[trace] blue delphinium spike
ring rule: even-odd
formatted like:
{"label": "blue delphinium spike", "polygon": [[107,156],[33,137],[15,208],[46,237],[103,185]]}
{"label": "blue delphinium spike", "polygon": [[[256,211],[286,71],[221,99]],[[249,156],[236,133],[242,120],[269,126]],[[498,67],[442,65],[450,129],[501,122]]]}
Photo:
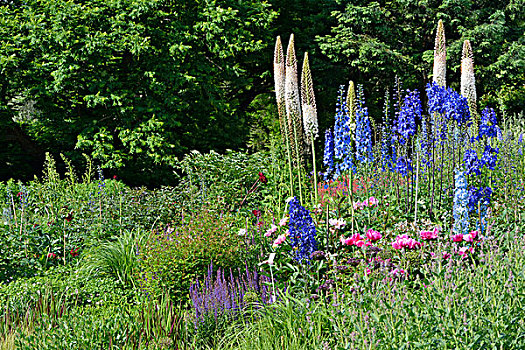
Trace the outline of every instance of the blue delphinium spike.
{"label": "blue delphinium spike", "polygon": [[334,158],[333,160],[334,152],[334,140],[333,135],[330,129],[327,129],[325,133],[325,145],[324,152],[323,163],[327,169],[324,175],[325,181],[329,179],[334,170]]}
{"label": "blue delphinium spike", "polygon": [[405,97],[403,105],[399,113],[397,125],[397,133],[399,138],[399,142],[403,145],[408,142],[409,138],[416,133],[416,118],[421,120],[422,109],[418,91],[416,90],[411,92],[409,90]]}
{"label": "blue delphinium spike", "polygon": [[362,85],[358,85],[357,105],[356,130],[355,138],[356,140],[356,159],[362,162],[373,162],[372,143],[372,138],[370,122],[368,115],[368,110],[365,104],[364,95]]}
{"label": "blue delphinium spike", "polygon": [[478,140],[483,137],[492,138],[497,136],[497,120],[495,112],[492,108],[486,107],[481,114],[481,121],[479,127],[479,131]]}
{"label": "blue delphinium spike", "polygon": [[317,250],[316,233],[316,229],[312,218],[309,211],[300,204],[295,196],[289,203],[289,229],[291,244],[295,254],[295,259],[301,262],[310,260],[310,254]]}
{"label": "blue delphinium spike", "polygon": [[479,176],[481,173],[481,168],[483,167],[483,163],[478,159],[478,156],[476,151],[471,149],[468,149],[465,153],[463,160],[464,160],[465,174],[465,175],[469,175],[473,174]]}
{"label": "blue delphinium spike", "polygon": [[464,171],[460,170],[456,170],[455,179],[454,202],[453,211],[454,221],[454,225],[453,230],[454,234],[460,234],[464,235],[468,234],[469,226],[468,204],[468,200],[469,194],[467,188],[467,182]]}

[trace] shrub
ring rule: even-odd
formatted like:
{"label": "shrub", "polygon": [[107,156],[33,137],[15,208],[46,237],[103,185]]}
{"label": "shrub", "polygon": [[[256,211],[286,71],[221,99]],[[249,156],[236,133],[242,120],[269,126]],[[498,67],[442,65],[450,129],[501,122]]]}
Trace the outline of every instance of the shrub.
{"label": "shrub", "polygon": [[215,266],[226,269],[242,266],[249,257],[253,259],[252,248],[248,237],[238,235],[239,229],[235,222],[235,218],[232,214],[214,212],[204,208],[197,214],[189,218],[186,217],[181,225],[175,228],[168,227],[163,230],[154,232],[139,249],[139,264],[140,270],[137,279],[142,290],[152,296],[158,296],[163,291],[167,291],[177,300],[188,300],[188,293],[190,286],[196,278],[205,274],[210,263],[213,262]]}

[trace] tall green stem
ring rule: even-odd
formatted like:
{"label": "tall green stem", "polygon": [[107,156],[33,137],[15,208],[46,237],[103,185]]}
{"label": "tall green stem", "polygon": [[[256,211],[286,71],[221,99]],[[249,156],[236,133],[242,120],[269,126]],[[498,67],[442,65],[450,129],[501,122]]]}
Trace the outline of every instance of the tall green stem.
{"label": "tall green stem", "polygon": [[314,138],[313,133],[310,133],[311,143],[312,151],[313,171],[314,181],[315,201],[314,205],[316,205],[318,202],[318,186],[317,179],[316,162],[315,153]]}

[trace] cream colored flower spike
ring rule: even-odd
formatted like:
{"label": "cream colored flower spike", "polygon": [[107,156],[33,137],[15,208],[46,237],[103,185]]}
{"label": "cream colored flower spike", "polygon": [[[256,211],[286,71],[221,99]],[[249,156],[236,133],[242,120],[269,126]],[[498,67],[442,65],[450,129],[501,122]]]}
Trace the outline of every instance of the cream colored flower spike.
{"label": "cream colored flower spike", "polygon": [[433,77],[433,81],[439,85],[445,87],[446,85],[446,42],[445,37],[444,26],[442,20],[439,20],[436,33],[434,54]]}

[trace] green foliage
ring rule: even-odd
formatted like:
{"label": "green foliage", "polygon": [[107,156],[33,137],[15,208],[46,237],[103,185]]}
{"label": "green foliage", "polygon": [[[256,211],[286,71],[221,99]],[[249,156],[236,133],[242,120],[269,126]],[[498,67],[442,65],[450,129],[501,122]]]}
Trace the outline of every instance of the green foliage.
{"label": "green foliage", "polygon": [[[183,206],[188,209],[197,208],[203,205],[210,205],[216,209],[236,210],[240,208],[247,208],[251,210],[259,206],[266,196],[270,195],[278,185],[270,166],[267,153],[261,152],[250,155],[242,152],[228,151],[224,154],[219,154],[213,151],[205,154],[194,151],[185,156],[180,163],[180,168],[183,173],[179,183],[176,187],[179,196],[177,206]],[[259,183],[259,171],[268,177],[268,184]],[[254,192],[252,186],[256,183],[257,188]]]}
{"label": "green foliage", "polygon": [[140,285],[141,290],[153,296],[157,296],[167,292],[178,302],[188,300],[189,287],[195,281],[205,275],[211,262],[218,268],[228,269],[243,266],[247,261],[254,258],[252,249],[249,244],[250,237],[240,236],[238,232],[242,224],[237,223],[234,216],[227,212],[216,212],[202,207],[197,214],[188,213],[180,224],[172,228],[168,226],[164,229],[153,233],[140,248],[138,256],[140,271],[136,278]]}
{"label": "green foliage", "polygon": [[340,1],[347,6],[344,10],[333,12],[338,24],[332,30],[332,34],[318,37],[319,45],[323,52],[345,72],[343,76],[365,84],[365,89],[371,92],[371,99],[378,107],[376,115],[380,114],[380,100],[386,88],[392,85],[396,75],[400,76],[406,87],[423,91],[432,70],[435,30],[438,19],[443,19],[447,41],[448,77],[449,85],[457,90],[460,80],[461,47],[464,40],[469,39],[473,46],[476,75],[476,83],[481,109],[489,103],[493,106],[500,105],[509,112],[515,113],[523,110],[523,88],[525,64],[523,58],[523,11],[515,1],[490,2],[469,0],[440,2],[432,0],[419,1],[409,0],[405,1]]}
{"label": "green foliage", "polygon": [[0,110],[3,121],[15,118],[29,135],[56,152],[61,151],[70,156],[74,147],[88,151],[105,168],[125,167],[153,174],[149,167],[160,164],[169,165],[175,161],[174,154],[180,154],[189,149],[225,148],[242,144],[246,130],[245,117],[231,119],[237,113],[242,113],[258,90],[253,87],[258,80],[256,56],[271,40],[269,28],[276,14],[265,2],[212,1],[207,3],[160,1],[155,0],[71,2],[47,0],[2,5],[0,9],[0,33],[2,49],[0,55]]}
{"label": "green foliage", "polygon": [[135,278],[139,264],[137,256],[138,248],[144,243],[146,236],[144,233],[135,233],[131,231],[126,231],[114,241],[106,242],[95,248],[90,252],[86,254],[83,269],[90,275],[106,274],[112,276],[124,285],[135,286]]}
{"label": "green foliage", "polygon": [[69,309],[76,306],[82,307],[95,306],[106,306],[126,304],[132,301],[134,297],[134,292],[116,281],[115,279],[107,277],[98,277],[94,278],[84,273],[77,268],[59,266],[50,269],[39,276],[14,281],[0,287],[0,304],[2,312],[6,312],[23,314],[38,305],[54,303],[56,309],[64,307]]}
{"label": "green foliage", "polygon": [[479,349],[497,346],[509,349],[520,349],[525,345],[523,316],[525,316],[522,306],[525,301],[525,282],[523,271],[525,264],[523,253],[525,243],[520,236],[513,240],[490,243],[500,245],[501,249],[491,249],[480,264],[470,265],[463,260],[431,264],[426,271],[428,278],[422,282],[393,284],[370,279],[357,290],[340,289],[336,300],[305,303],[288,296],[282,296],[280,303],[263,310],[261,319],[242,328],[232,328],[221,349],[301,349],[306,348],[397,349],[403,347],[410,348]]}

